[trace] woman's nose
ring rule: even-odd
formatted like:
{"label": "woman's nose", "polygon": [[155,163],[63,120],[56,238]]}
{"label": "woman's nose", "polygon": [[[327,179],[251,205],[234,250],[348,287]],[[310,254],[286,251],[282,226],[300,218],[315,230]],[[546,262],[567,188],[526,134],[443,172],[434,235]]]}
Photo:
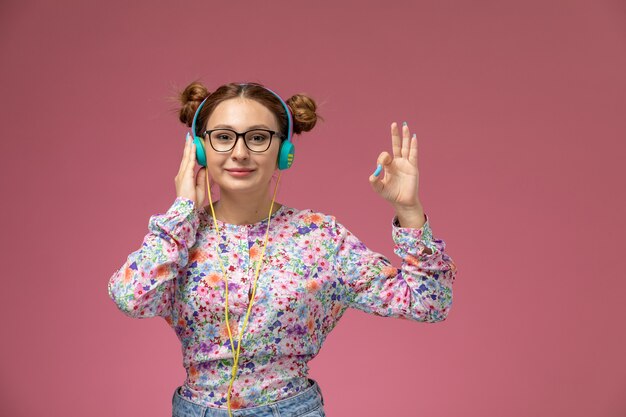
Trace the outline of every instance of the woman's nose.
{"label": "woman's nose", "polygon": [[240,137],[237,141],[234,148],[232,150],[231,157],[234,159],[247,159],[249,156],[249,151],[245,144],[244,138]]}

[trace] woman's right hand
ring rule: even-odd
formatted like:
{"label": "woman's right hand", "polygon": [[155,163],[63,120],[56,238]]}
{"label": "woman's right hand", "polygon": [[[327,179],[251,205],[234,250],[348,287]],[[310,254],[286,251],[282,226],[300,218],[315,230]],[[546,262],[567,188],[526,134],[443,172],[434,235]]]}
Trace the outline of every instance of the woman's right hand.
{"label": "woman's right hand", "polygon": [[200,208],[204,202],[206,191],[206,184],[205,173],[206,167],[202,167],[194,177],[194,170],[196,163],[196,147],[191,137],[188,132],[185,144],[184,152],[178,173],[175,178],[176,192],[178,197],[188,198],[194,202],[196,208]]}

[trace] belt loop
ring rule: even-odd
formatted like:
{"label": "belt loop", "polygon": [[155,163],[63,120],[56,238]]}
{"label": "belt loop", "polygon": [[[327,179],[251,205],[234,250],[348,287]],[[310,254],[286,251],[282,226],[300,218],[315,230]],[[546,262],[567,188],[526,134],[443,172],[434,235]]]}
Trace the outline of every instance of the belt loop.
{"label": "belt loop", "polygon": [[322,405],[324,405],[324,399],[320,386],[315,381],[315,384],[316,390],[319,396],[320,402],[321,400]]}

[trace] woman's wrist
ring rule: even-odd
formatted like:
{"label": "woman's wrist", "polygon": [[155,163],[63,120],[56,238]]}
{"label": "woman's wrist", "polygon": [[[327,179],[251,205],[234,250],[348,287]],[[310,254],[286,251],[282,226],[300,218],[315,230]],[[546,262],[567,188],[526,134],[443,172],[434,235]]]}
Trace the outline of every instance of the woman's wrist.
{"label": "woman's wrist", "polygon": [[426,221],[424,210],[422,205],[419,203],[413,206],[395,206],[396,215],[401,227],[408,228],[422,228]]}

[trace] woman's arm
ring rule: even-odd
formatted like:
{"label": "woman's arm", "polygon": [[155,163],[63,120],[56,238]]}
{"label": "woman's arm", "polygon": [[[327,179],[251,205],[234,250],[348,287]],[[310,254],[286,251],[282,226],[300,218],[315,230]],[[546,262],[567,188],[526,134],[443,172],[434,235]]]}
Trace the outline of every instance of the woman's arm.
{"label": "woman's arm", "polygon": [[395,317],[424,322],[438,322],[446,319],[452,304],[452,289],[456,274],[456,267],[453,261],[445,251],[445,241],[433,237],[428,216],[425,215],[425,224],[420,228],[411,228],[401,227],[396,216],[392,223],[392,234],[394,245],[394,251],[402,260],[401,268],[397,268],[383,255],[370,250],[353,234],[339,223],[335,223],[333,237],[337,244],[337,250],[334,264],[335,270],[344,283],[344,305],[372,314],[387,317]]}
{"label": "woman's arm", "polygon": [[348,306],[381,316],[399,317],[426,322],[442,321],[447,317],[452,303],[452,287],[456,273],[455,264],[445,252],[445,244],[442,240],[434,239],[428,218],[425,214],[419,196],[418,144],[416,135],[411,136],[408,125],[404,122],[401,133],[395,121],[391,126],[391,133],[393,156],[386,152],[379,154],[377,170],[368,178],[374,191],[394,206],[396,214],[393,220],[393,231],[394,251],[402,260],[401,268],[396,268],[382,255],[371,251],[343,226],[337,223],[335,232],[339,239],[336,264],[339,274],[345,275],[347,291],[346,302]]}
{"label": "woman's arm", "polygon": [[120,310],[130,317],[141,318],[158,316],[169,317],[176,278],[188,261],[188,252],[195,242],[199,220],[192,201],[179,196],[166,213],[152,216],[149,222],[149,233],[145,236],[141,248],[129,255],[125,263],[113,274],[108,283],[108,293]]}

